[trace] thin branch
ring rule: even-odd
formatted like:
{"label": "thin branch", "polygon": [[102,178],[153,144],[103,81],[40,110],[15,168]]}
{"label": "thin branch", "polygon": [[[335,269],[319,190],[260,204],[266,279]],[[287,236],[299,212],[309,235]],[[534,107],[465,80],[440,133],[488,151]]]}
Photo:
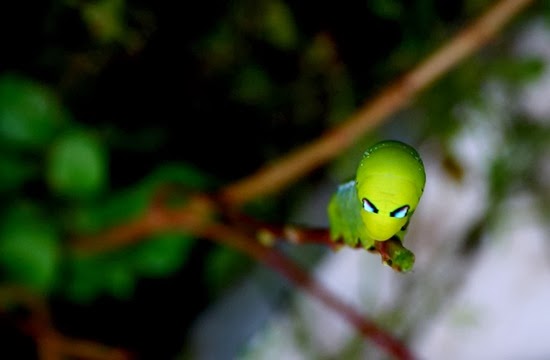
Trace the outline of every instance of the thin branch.
{"label": "thin branch", "polygon": [[16,305],[25,308],[29,313],[28,317],[23,320],[18,320],[16,326],[24,333],[34,338],[37,345],[37,354],[40,360],[54,360],[68,358],[72,358],[86,360],[128,360],[132,358],[131,354],[125,350],[104,345],[94,341],[66,337],[53,328],[51,319],[49,309],[43,297],[39,294],[17,285],[5,285],[0,288],[0,313],[4,317],[9,319],[10,316],[9,309]]}
{"label": "thin branch", "polygon": [[[318,244],[326,246],[335,251],[344,247],[350,247],[344,243],[344,239],[332,239],[328,228],[313,228],[290,225],[277,226],[273,224],[264,223],[244,215],[239,214],[232,219],[239,228],[247,228],[252,229],[251,234],[261,243],[268,246],[272,246],[277,240],[287,241],[293,244]],[[411,270],[414,264],[415,258],[414,254],[404,246],[397,236],[385,241],[374,241],[373,247],[367,249],[369,252],[380,255],[382,263],[387,265],[398,272],[407,272]],[[359,241],[355,246],[356,249],[365,249]]]}
{"label": "thin branch", "polygon": [[367,102],[339,126],[326,132],[323,136],[292,152],[286,156],[260,169],[255,173],[223,188],[220,193],[220,198],[227,204],[238,206],[254,198],[277,191],[302,177],[314,169],[328,162],[350,146],[368,131],[379,125],[392,114],[406,105],[413,97],[489,41],[519,12],[530,4],[534,0],[501,0],[489,9],[486,13],[400,79],[387,87],[372,100]]}
{"label": "thin branch", "polygon": [[242,251],[258,261],[266,264],[285,276],[292,282],[319,300],[342,316],[360,332],[365,338],[369,338],[388,353],[392,355],[397,359],[415,359],[412,354],[405,345],[381,328],[373,321],[362,315],[336,297],[319,283],[312,276],[286,257],[274,249],[261,245],[253,238],[222,224],[213,224],[201,230],[201,235],[225,245],[229,245]]}
{"label": "thin branch", "polygon": [[[262,245],[256,238],[251,236],[239,229],[216,222],[214,220],[208,221],[201,212],[212,207],[206,198],[196,198],[190,200],[192,206],[187,206],[186,210],[155,207],[144,216],[145,222],[150,226],[145,226],[139,222],[127,224],[108,234],[104,237],[90,238],[84,239],[77,243],[77,249],[86,251],[102,249],[107,244],[120,244],[129,240],[127,234],[146,236],[161,228],[168,230],[181,230],[202,238],[207,238],[226,246],[230,246],[245,253],[256,260],[269,266],[280,273],[297,286],[302,288],[334,310],[354,325],[365,338],[369,338],[397,359],[413,359],[412,355],[404,345],[390,334],[380,328],[371,320],[367,319],[345,304],[317,282],[309,274],[283,255],[278,252],[275,248]],[[94,246],[100,244],[99,248]]]}
{"label": "thin branch", "polygon": [[129,353],[123,350],[106,346],[92,341],[85,340],[66,337],[60,334],[51,328],[50,330],[38,336],[37,340],[39,356],[39,360],[55,360],[69,358],[87,360],[129,360],[133,358]]}
{"label": "thin branch", "polygon": [[71,243],[71,249],[77,253],[84,254],[91,254],[100,252],[111,251],[142,241],[149,236],[163,231],[178,230],[186,230],[193,231],[209,221],[218,211],[215,204],[207,197],[199,195],[190,198],[184,206],[177,208],[167,208],[158,202],[148,207],[144,213],[131,221],[117,225],[101,233],[89,236],[81,236],[75,239]]}

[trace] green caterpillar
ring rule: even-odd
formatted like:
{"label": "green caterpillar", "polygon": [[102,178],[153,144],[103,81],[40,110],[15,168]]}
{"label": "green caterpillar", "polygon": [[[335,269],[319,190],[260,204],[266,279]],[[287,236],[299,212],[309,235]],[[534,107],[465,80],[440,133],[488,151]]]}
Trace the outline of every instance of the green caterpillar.
{"label": "green caterpillar", "polygon": [[401,244],[407,231],[407,227],[423,193],[426,179],[423,162],[416,150],[403,142],[392,140],[385,140],[374,145],[366,150],[358,167],[355,179],[339,186],[329,203],[328,210],[331,238],[335,241],[342,241],[349,246],[354,247],[361,246],[366,249],[373,250],[375,241],[398,240]]}

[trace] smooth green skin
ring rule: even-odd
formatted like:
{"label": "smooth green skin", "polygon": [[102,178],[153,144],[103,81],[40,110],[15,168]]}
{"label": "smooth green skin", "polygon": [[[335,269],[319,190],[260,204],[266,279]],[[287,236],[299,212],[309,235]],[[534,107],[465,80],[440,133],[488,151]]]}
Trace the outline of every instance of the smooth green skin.
{"label": "smooth green skin", "polygon": [[[329,203],[328,212],[332,240],[342,240],[351,247],[355,247],[359,244],[366,249],[372,249],[375,241],[384,241],[396,237],[402,242],[407,231],[408,224],[417,206],[422,195],[425,183],[425,172],[423,163],[417,151],[407,144],[393,140],[387,140],[378,143],[369,148],[364,154],[357,171],[355,179],[339,186]],[[406,216],[402,218],[391,217],[390,213],[407,204],[409,208]],[[378,208],[378,213],[368,212],[363,207],[363,199],[367,199]]]}

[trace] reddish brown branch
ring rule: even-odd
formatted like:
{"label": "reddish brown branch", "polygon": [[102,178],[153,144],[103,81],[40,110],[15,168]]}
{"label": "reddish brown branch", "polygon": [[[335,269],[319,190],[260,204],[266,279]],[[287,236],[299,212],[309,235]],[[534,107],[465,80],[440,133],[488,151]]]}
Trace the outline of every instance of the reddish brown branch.
{"label": "reddish brown branch", "polygon": [[28,317],[22,320],[17,320],[16,325],[22,332],[35,339],[39,359],[44,360],[54,360],[70,358],[74,359],[91,360],[127,360],[131,359],[130,353],[124,350],[103,345],[94,341],[70,338],[61,334],[54,329],[51,323],[49,309],[43,298],[39,295],[20,286],[6,286],[0,287],[0,313],[8,320],[10,316],[9,309],[15,306],[25,308],[29,313]]}
{"label": "reddish brown branch", "polygon": [[372,100],[367,102],[339,126],[326,132],[323,136],[260,169],[255,173],[222,189],[219,196],[228,204],[238,206],[254,198],[277,191],[302,177],[314,169],[328,162],[350,146],[368,131],[379,125],[392,114],[406,105],[417,94],[467,57],[487,43],[508,22],[520,11],[534,0],[501,0],[489,9],[486,13],[400,79],[386,87]]}
{"label": "reddish brown branch", "polygon": [[39,356],[40,360],[78,359],[87,360],[128,360],[132,358],[128,352],[116,348],[112,348],[92,341],[69,338],[64,336],[51,329],[40,334],[37,340]]}
{"label": "reddish brown branch", "polygon": [[73,250],[82,253],[91,253],[108,251],[117,249],[141,241],[148,236],[162,231],[179,230],[186,230],[190,232],[208,222],[211,217],[217,212],[216,206],[209,198],[199,195],[191,198],[183,207],[177,208],[166,208],[161,204],[156,202],[151,206],[139,217],[131,221],[114,227],[102,233],[91,236],[77,238],[71,245]]}
{"label": "reddish brown branch", "polygon": [[[94,250],[103,249],[110,244],[122,244],[128,241],[127,234],[143,237],[150,235],[160,228],[173,230],[177,229],[188,232],[198,237],[210,239],[223,245],[230,246],[245,253],[259,262],[266,264],[286,277],[292,282],[320,300],[353,324],[362,335],[369,338],[398,359],[413,359],[407,348],[391,335],[379,327],[371,320],[365,318],[333,295],[293,262],[280,253],[273,247],[262,245],[255,236],[250,235],[250,232],[214,221],[208,221],[203,212],[213,212],[213,204],[206,198],[198,197],[190,200],[190,204],[183,209],[171,209],[158,206],[154,207],[140,220],[148,226],[143,225],[139,222],[132,222],[99,237],[83,239],[77,243],[78,250]],[[246,229],[257,227],[270,232],[271,236],[288,235],[296,242],[315,242],[333,245],[326,230],[304,229],[296,227],[289,227],[284,229],[261,227],[258,222]]]}
{"label": "reddish brown branch", "polygon": [[209,238],[222,244],[231,246],[244,252],[253,258],[271,267],[286,277],[293,283],[309,293],[350,322],[365,338],[369,338],[388,353],[398,359],[415,359],[407,347],[371,320],[360,314],[336,297],[319,283],[314,280],[308,273],[273,248],[261,245],[253,238],[222,224],[212,224],[196,234]]}
{"label": "reddish brown branch", "polygon": [[[275,226],[277,225],[263,223],[242,215],[238,217],[234,216],[234,221],[238,222],[239,227],[252,228],[252,233],[258,240],[261,243],[269,246],[275,243],[278,239],[296,244],[305,244],[309,243],[325,245],[334,250],[347,246],[342,239],[332,239],[328,229],[310,228],[293,225]],[[401,272],[407,272],[411,270],[414,263],[414,254],[404,246],[398,238],[395,237],[385,241],[375,241],[373,247],[367,250],[370,252],[379,254],[383,263],[391,267],[396,271]],[[364,249],[359,242],[354,248],[360,249]]]}

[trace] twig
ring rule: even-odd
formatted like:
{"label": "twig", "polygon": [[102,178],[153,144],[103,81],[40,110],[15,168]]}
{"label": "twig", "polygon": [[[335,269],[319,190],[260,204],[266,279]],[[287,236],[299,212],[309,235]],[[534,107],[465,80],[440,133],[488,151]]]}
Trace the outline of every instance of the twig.
{"label": "twig", "polygon": [[415,359],[407,347],[389,333],[381,328],[373,321],[362,315],[336,297],[296,264],[273,248],[264,246],[257,242],[254,238],[223,224],[213,223],[201,229],[196,235],[202,236],[225,245],[229,245],[247,254],[251,257],[271,267],[286,277],[294,284],[306,291],[342,316],[351,324],[366,338],[370,339],[387,352],[397,359]]}
{"label": "twig", "polygon": [[350,146],[368,131],[379,125],[393,113],[405,106],[413,97],[464,59],[489,41],[508,22],[519,12],[534,0],[501,0],[492,7],[481,17],[396,82],[391,84],[372,100],[367,102],[339,126],[326,132],[322,137],[261,168],[255,173],[223,188],[220,193],[220,198],[227,204],[238,206],[254,198],[275,192],[295,181],[335,157]]}
{"label": "twig", "polygon": [[[240,229],[219,223],[204,214],[212,214],[214,204],[208,199],[200,196],[195,198],[191,198],[187,206],[177,209],[163,208],[158,204],[152,208],[138,221],[122,225],[105,234],[99,236],[82,239],[75,244],[75,249],[86,253],[103,250],[107,247],[112,246],[126,244],[136,237],[145,237],[161,229],[185,231],[198,237],[210,239],[224,245],[233,247],[245,253],[259,262],[266,264],[285,276],[293,283],[302,288],[340,314],[356,327],[359,332],[376,343],[398,359],[409,359],[413,358],[405,346],[370,320],[366,319],[360,314],[342,302],[317,282],[307,273],[272,247],[263,245],[254,237]],[[307,231],[302,232],[294,227],[295,239],[301,238],[304,242]],[[318,238],[327,240],[327,230],[317,232]],[[274,227],[270,230],[276,231]]]}
{"label": "twig", "polygon": [[130,353],[124,350],[103,345],[94,341],[85,340],[66,337],[58,332],[53,328],[48,307],[43,297],[27,289],[20,286],[13,286],[5,285],[0,288],[0,312],[4,317],[9,318],[9,308],[15,305],[19,307],[24,307],[29,313],[28,318],[17,321],[16,326],[24,333],[34,338],[37,345],[37,351],[39,359],[44,360],[55,360],[67,358],[71,358],[87,360],[127,360],[131,359]]}
{"label": "twig", "polygon": [[[288,225],[278,226],[271,224],[263,223],[243,215],[234,218],[240,228],[252,228],[252,235],[257,238],[259,242],[270,247],[279,239],[295,244],[320,244],[328,247],[333,250],[337,250],[348,245],[341,239],[332,239],[328,229],[302,227],[295,225]],[[372,253],[376,253],[380,255],[382,262],[398,272],[409,272],[414,265],[415,257],[411,251],[404,247],[402,243],[396,236],[386,241],[374,241],[374,245],[367,250]],[[362,245],[358,242],[355,246],[356,249],[364,249]]]}
{"label": "twig", "polygon": [[415,359],[407,347],[371,320],[360,314],[336,297],[297,265],[274,249],[263,246],[248,236],[227,226],[220,224],[213,224],[201,230],[201,235],[225,245],[229,245],[242,251],[258,261],[264,263],[273,268],[293,282],[342,316],[358,330],[365,338],[369,338],[388,353],[392,355],[397,359]]}
{"label": "twig", "polygon": [[158,202],[147,208],[145,212],[140,216],[130,221],[111,228],[101,233],[90,236],[80,237],[76,238],[71,244],[72,250],[82,254],[89,254],[115,250],[141,241],[148,236],[162,231],[177,230],[187,230],[193,232],[193,230],[207,223],[218,211],[217,206],[207,197],[198,195],[189,198],[188,202],[184,206],[177,208],[167,208]]}
{"label": "twig", "polygon": [[121,349],[113,348],[91,341],[71,338],[64,336],[51,329],[39,335],[37,341],[39,356],[39,360],[56,360],[68,358],[87,360],[129,360],[133,358],[129,353]]}

